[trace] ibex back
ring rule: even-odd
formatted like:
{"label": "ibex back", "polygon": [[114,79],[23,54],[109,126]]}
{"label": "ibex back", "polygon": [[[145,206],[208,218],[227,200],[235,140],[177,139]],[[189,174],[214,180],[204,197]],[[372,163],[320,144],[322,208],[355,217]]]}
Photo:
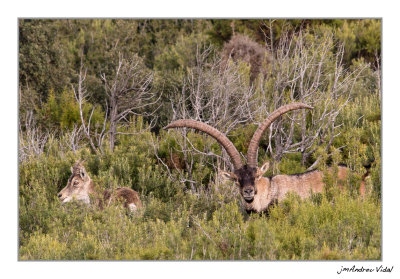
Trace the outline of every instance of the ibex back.
{"label": "ibex back", "polygon": [[138,193],[132,189],[124,187],[118,188],[112,191],[107,190],[100,192],[95,186],[92,180],[87,173],[83,165],[83,161],[77,161],[71,169],[72,174],[68,180],[67,185],[58,193],[58,197],[63,204],[75,200],[83,202],[87,204],[91,203],[90,199],[90,195],[97,197],[96,202],[102,207],[106,206],[113,201],[119,201],[123,202],[124,206],[132,211],[136,210],[142,206]]}
{"label": "ibex back", "polygon": [[[262,135],[275,120],[282,115],[290,111],[300,109],[312,109],[312,107],[301,103],[293,103],[281,107],[269,115],[259,126],[255,132],[249,144],[247,156],[247,164],[243,165],[239,153],[231,141],[221,132],[207,124],[198,121],[185,119],[175,121],[164,127],[167,129],[171,128],[186,127],[193,128],[206,133],[216,139],[225,149],[232,160],[234,171],[233,173],[222,171],[221,175],[236,182],[239,186],[241,195],[245,202],[245,207],[248,212],[263,212],[272,204],[283,199],[288,192],[292,191],[304,198],[309,197],[312,192],[317,193],[322,191],[324,186],[323,179],[323,172],[318,170],[296,175],[279,175],[268,178],[262,176],[268,170],[269,166],[268,162],[258,169],[257,162],[257,158],[258,148]],[[339,166],[338,173],[339,182],[345,180],[348,172],[348,168]],[[365,190],[363,182],[359,193],[364,194]]]}

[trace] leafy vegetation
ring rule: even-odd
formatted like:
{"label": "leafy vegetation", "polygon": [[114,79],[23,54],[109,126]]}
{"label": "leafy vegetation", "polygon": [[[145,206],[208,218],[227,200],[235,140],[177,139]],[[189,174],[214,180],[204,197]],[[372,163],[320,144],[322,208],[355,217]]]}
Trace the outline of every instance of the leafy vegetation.
{"label": "leafy vegetation", "polygon": [[[24,260],[370,260],[381,259],[381,145],[380,20],[64,20],[24,20],[19,21],[20,106],[19,169],[19,259]],[[272,132],[265,135],[260,145],[258,159],[260,163],[271,159],[273,166],[266,175],[301,173],[310,168],[324,169],[328,166],[344,163],[354,171],[346,189],[340,192],[333,189],[330,177],[326,178],[326,191],[303,201],[293,193],[283,202],[272,207],[267,214],[246,214],[236,185],[221,180],[217,175],[218,169],[230,169],[229,157],[214,140],[202,134],[188,130],[164,131],[163,127],[172,120],[184,117],[205,121],[225,132],[241,153],[245,153],[257,123],[275,108],[294,101],[301,101],[314,105],[313,112],[292,114],[277,121]],[[139,193],[145,208],[132,214],[121,206],[111,206],[101,210],[94,205],[89,206],[73,202],[61,206],[56,194],[67,184],[72,164],[79,159],[85,159],[85,166],[91,178],[103,189],[130,187]],[[124,100],[117,101],[127,114],[113,123],[111,92],[118,87],[126,99],[133,100],[127,109]],[[140,74],[131,79],[118,76],[118,67],[127,54],[141,62],[129,64],[126,71]],[[367,194],[364,198],[357,194],[360,182],[368,167],[369,171],[366,181]],[[243,48],[249,53],[230,55],[238,44],[247,44]],[[145,87],[148,98],[137,98]],[[257,55],[251,56],[251,49],[257,49]],[[251,57],[264,57],[262,62]],[[110,147],[112,125],[113,143]]]}

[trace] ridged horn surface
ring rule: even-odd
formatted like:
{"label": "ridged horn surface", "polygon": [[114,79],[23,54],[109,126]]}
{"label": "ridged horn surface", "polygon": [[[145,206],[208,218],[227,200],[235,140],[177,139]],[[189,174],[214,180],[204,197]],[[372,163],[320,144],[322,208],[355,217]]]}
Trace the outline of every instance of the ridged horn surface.
{"label": "ridged horn surface", "polygon": [[225,149],[232,160],[235,169],[239,169],[243,166],[239,152],[237,150],[233,144],[224,134],[213,127],[209,125],[199,121],[187,119],[180,119],[182,120],[173,121],[163,129],[178,128],[183,127],[192,128],[203,132],[211,136],[218,141],[221,146]]}
{"label": "ridged horn surface", "polygon": [[251,167],[257,168],[257,154],[260,141],[263,134],[268,128],[277,118],[286,113],[293,110],[302,109],[314,109],[310,106],[302,103],[294,103],[286,105],[279,108],[272,113],[260,124],[258,128],[255,132],[251,140],[248,148],[247,157],[247,164]]}

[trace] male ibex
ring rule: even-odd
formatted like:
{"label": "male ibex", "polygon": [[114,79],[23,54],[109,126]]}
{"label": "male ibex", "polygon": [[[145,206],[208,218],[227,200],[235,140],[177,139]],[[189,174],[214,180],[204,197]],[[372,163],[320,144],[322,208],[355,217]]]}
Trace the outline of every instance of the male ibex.
{"label": "male ibex", "polygon": [[[249,144],[247,155],[247,164],[243,165],[241,160],[241,156],[231,141],[222,133],[216,129],[204,123],[198,121],[185,119],[175,121],[166,126],[165,129],[183,127],[193,128],[206,133],[214,138],[225,148],[233,163],[234,169],[234,173],[224,172],[220,173],[225,177],[235,181],[240,186],[240,193],[245,201],[245,208],[247,212],[262,212],[267,210],[270,205],[283,199],[288,192],[292,191],[298,194],[302,199],[310,196],[311,192],[317,193],[323,191],[323,172],[316,170],[300,174],[292,175],[278,175],[271,177],[265,177],[261,176],[269,169],[269,162],[263,164],[261,168],[257,168],[257,158],[258,148],[262,135],[275,120],[282,115],[290,111],[300,109],[312,109],[312,107],[301,103],[293,103],[281,107],[272,113],[263,121],[255,132]],[[338,177],[339,181],[345,180],[347,176],[348,168],[339,165],[338,170]],[[363,189],[359,191],[363,193]]]}
{"label": "male ibex", "polygon": [[142,206],[138,193],[131,189],[126,187],[118,188],[113,191],[106,190],[100,193],[96,188],[92,180],[87,173],[83,165],[83,161],[77,161],[71,169],[72,174],[68,180],[66,187],[58,193],[58,197],[63,204],[74,200],[81,201],[88,204],[90,203],[90,195],[97,197],[97,201],[101,208],[115,200],[123,202],[124,206],[130,210],[135,211]]}

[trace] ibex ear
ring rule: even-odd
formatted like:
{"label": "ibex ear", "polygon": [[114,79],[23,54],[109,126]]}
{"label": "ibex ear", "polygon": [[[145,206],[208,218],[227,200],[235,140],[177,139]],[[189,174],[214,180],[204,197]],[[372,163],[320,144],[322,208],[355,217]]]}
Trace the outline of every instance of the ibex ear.
{"label": "ibex ear", "polygon": [[71,173],[73,173],[73,167],[71,165]]}
{"label": "ibex ear", "polygon": [[222,171],[220,169],[219,174],[223,179],[228,180],[234,181],[237,182],[238,180],[237,176],[234,173]]}
{"label": "ibex ear", "polygon": [[86,173],[84,168],[80,168],[80,176],[82,179],[86,179]]}
{"label": "ibex ear", "polygon": [[257,176],[256,178],[258,179],[264,175],[262,174],[266,174],[265,173],[269,168],[269,162],[264,163],[260,168],[257,168],[257,172],[256,176]]}

